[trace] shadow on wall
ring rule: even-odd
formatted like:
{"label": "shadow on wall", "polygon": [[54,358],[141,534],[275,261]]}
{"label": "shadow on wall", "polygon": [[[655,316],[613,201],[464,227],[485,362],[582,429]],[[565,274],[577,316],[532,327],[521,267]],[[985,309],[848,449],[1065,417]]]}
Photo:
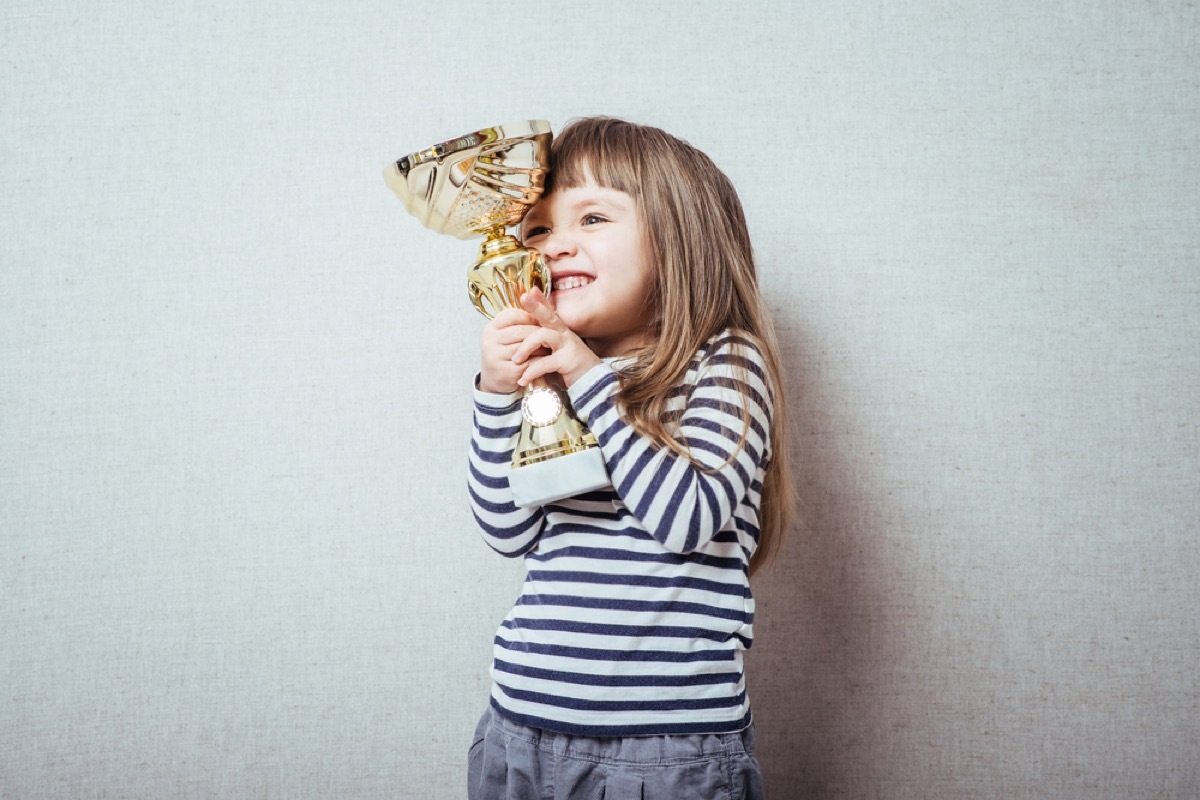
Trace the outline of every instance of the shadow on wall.
{"label": "shadow on wall", "polygon": [[754,577],[756,603],[755,646],[748,656],[748,680],[767,797],[784,799],[846,796],[851,771],[871,746],[870,736],[887,735],[886,710],[872,706],[888,676],[874,666],[885,662],[888,644],[872,611],[882,590],[861,565],[878,557],[879,521],[869,510],[879,506],[867,495],[871,490],[844,426],[825,423],[843,415],[846,398],[837,398],[821,386],[820,366],[802,329],[780,327],[780,348],[787,376],[793,434],[792,451],[800,514],[775,562]]}

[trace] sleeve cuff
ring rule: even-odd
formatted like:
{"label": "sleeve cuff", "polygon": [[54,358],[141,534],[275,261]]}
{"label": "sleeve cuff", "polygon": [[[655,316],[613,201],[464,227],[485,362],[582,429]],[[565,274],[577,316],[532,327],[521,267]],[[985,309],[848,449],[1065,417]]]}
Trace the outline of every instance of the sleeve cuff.
{"label": "sleeve cuff", "polygon": [[480,376],[477,372],[473,386],[473,397],[475,404],[481,407],[498,410],[508,409],[520,403],[522,395],[518,392],[504,394],[499,394],[482,391],[479,387]]}

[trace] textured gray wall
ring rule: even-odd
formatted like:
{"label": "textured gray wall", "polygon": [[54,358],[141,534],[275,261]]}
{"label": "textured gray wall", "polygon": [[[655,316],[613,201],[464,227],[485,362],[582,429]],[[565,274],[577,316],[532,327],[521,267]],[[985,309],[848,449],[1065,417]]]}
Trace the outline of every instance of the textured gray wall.
{"label": "textured gray wall", "polygon": [[48,4],[13,0],[0,15],[0,142],[5,178],[0,214],[0,797],[459,797],[468,735],[486,700],[490,638],[522,575],[479,543],[464,503],[464,456],[479,320],[465,301],[464,273],[475,246],[433,235],[405,216],[379,177],[385,162],[415,148],[488,124],[606,112],[661,126],[695,142],[728,171],[744,197],[789,367],[805,525],[759,585],[759,639],[749,661],[765,773],[772,798],[1188,798],[1200,795],[1200,548],[1200,22],[1194,2],[803,4],[609,2],[583,11],[573,4],[395,3]]}

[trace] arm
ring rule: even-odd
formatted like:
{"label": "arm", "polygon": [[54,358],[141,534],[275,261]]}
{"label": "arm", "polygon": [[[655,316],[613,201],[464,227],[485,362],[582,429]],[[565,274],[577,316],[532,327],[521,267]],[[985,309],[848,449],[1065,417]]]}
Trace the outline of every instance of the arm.
{"label": "arm", "polygon": [[[749,492],[762,490],[755,479],[769,457],[770,402],[760,353],[750,341],[726,334],[713,340],[698,355],[694,383],[687,387],[676,435],[691,459],[668,447],[660,447],[638,433],[619,416],[616,400],[620,389],[616,375],[605,365],[594,367],[572,385],[569,392],[576,411],[598,437],[616,491],[649,533],[668,550],[683,555],[707,544],[728,523]],[[743,422],[743,407],[750,423]]]}
{"label": "arm", "polygon": [[513,504],[508,478],[521,421],[520,394],[495,394],[484,392],[477,388],[474,393],[474,418],[469,459],[468,487],[470,507],[487,544],[503,556],[512,557],[523,555],[535,545],[543,527],[543,515],[539,508],[519,508]]}
{"label": "arm", "polygon": [[757,475],[770,459],[768,434],[772,412],[762,356],[752,341],[727,333],[713,338],[697,355],[698,362],[689,372],[693,383],[679,390],[687,392],[678,423],[677,438],[687,452],[687,456],[642,436],[621,418],[616,401],[620,388],[617,377],[557,315],[539,291],[533,290],[521,297],[522,307],[541,325],[515,348],[511,360],[526,367],[517,382],[521,385],[552,371],[562,375],[575,411],[597,437],[616,492],[643,526],[666,549],[683,555],[705,545],[727,524],[750,491],[761,492]]}
{"label": "arm", "polygon": [[514,505],[508,479],[512,457],[521,424],[520,399],[516,382],[522,368],[512,362],[513,351],[537,326],[537,321],[520,309],[504,309],[489,322],[481,336],[481,369],[474,393],[474,409],[471,446],[469,456],[468,490],[470,506],[486,543],[501,554],[510,557],[522,555],[533,547],[541,533],[543,520],[540,509],[522,509]]}

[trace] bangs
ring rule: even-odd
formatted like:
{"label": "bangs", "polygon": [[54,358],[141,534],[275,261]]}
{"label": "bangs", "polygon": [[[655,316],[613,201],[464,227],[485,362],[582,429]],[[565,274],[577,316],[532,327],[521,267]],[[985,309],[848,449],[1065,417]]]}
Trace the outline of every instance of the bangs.
{"label": "bangs", "polygon": [[589,178],[600,187],[621,191],[635,197],[640,196],[641,157],[644,153],[644,144],[640,140],[639,127],[620,120],[605,118],[588,118],[570,122],[552,142],[550,167],[545,184],[546,193],[559,189],[570,189],[585,185]]}

